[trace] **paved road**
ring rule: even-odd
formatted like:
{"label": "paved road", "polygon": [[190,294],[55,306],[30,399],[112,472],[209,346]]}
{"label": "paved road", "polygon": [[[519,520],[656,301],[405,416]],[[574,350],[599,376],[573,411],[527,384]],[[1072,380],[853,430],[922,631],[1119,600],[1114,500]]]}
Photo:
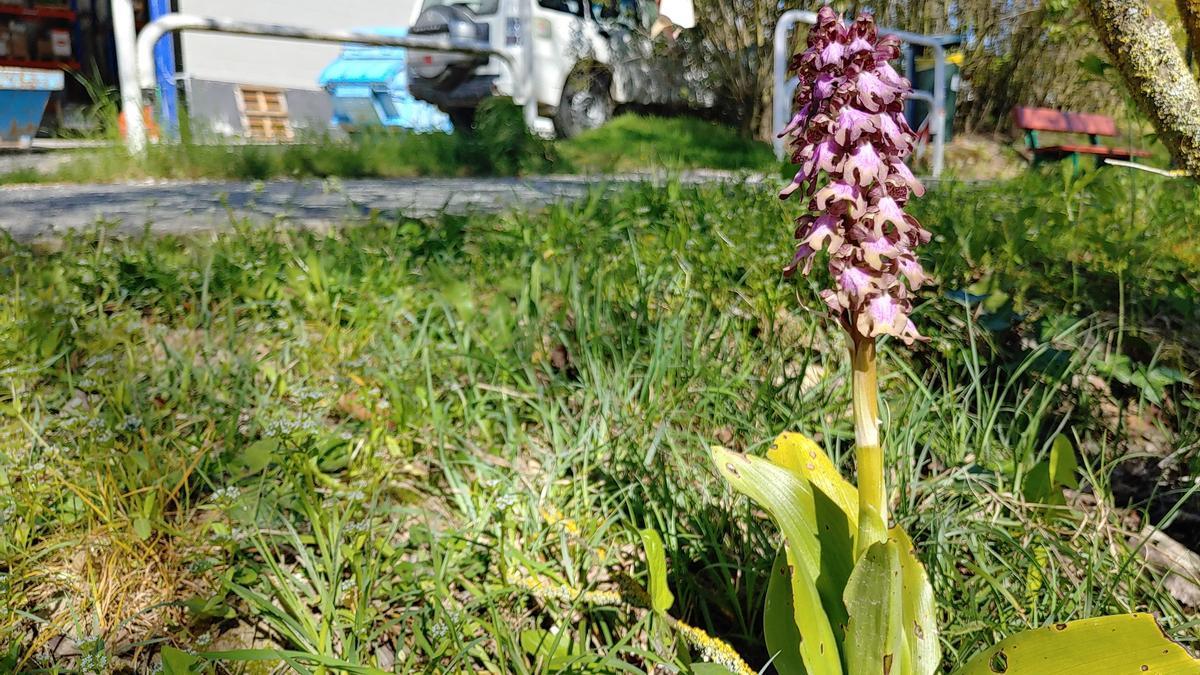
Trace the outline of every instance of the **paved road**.
{"label": "paved road", "polygon": [[[154,233],[185,233],[229,227],[234,220],[247,219],[260,223],[282,220],[297,227],[325,227],[365,217],[373,211],[422,218],[444,211],[454,213],[499,211],[512,207],[537,207],[557,200],[581,197],[593,186],[659,179],[652,176],[626,175],[602,178],[571,176],[533,178],[341,180],[287,180],[260,182],[171,182],[147,184],[91,185],[44,185],[0,187],[0,227],[20,241],[55,238],[69,230],[87,228],[101,221],[112,223],[120,233],[140,233],[147,227]],[[698,172],[681,175],[683,182],[731,181],[748,179],[724,172]]]}

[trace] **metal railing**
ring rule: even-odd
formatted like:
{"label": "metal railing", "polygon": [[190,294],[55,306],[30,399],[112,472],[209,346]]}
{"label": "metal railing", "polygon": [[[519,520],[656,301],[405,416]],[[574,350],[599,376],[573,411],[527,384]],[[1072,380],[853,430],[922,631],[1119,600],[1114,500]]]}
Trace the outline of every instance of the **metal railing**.
{"label": "metal railing", "polygon": [[[918,45],[931,49],[934,57],[934,78],[933,92],[913,89],[909,98],[930,103],[930,114],[927,126],[932,146],[931,175],[935,178],[940,176],[944,167],[945,145],[945,112],[946,86],[945,79],[946,51],[940,40],[929,36],[886,28],[878,28],[879,34],[893,34],[906,44],[905,51],[911,51],[911,45]],[[798,23],[816,24],[817,13],[801,10],[790,10],[782,15],[775,28],[774,39],[773,135],[777,136],[786,126],[790,120],[793,94],[799,82],[795,77],[787,78],[787,67],[791,57],[790,36],[793,27]],[[775,137],[774,144],[776,154],[781,160],[785,155],[785,139]],[[915,73],[909,72],[905,75],[911,79]],[[913,59],[905,58],[906,62],[911,63]]]}
{"label": "metal railing", "polygon": [[[166,15],[146,25],[136,39],[132,40],[133,20],[131,0],[112,0],[115,38],[117,42],[119,77],[126,128],[126,145],[131,153],[143,153],[148,141],[146,122],[141,112],[146,105],[153,105],[157,91],[157,76],[154,60],[154,48],[159,39],[170,33],[185,30],[284,39],[407,48],[417,50],[497,57],[504,64],[513,80],[514,90],[522,92],[518,101],[525,109],[526,122],[531,128],[537,115],[536,91],[534,87],[530,9],[531,0],[521,0],[522,31],[524,78],[519,78],[516,61],[512,55],[485,42],[428,36],[392,36],[337,30],[322,30],[174,13]],[[519,79],[524,79],[523,86],[518,86]],[[127,19],[129,26],[122,26]]]}

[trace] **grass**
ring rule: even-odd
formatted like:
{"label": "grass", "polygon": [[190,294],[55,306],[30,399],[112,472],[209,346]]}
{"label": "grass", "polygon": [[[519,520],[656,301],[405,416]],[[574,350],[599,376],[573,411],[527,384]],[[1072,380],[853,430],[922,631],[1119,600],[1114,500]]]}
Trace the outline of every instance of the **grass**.
{"label": "grass", "polygon": [[315,137],[291,145],[244,145],[188,142],[151,145],[144,159],[134,159],[120,146],[77,152],[73,160],[48,173],[25,169],[0,175],[0,185],[47,182],[111,182],[148,179],[222,179],[253,180],[335,176],[343,178],[501,175],[581,172],[586,173],[638,171],[659,168],[678,170],[700,168],[743,170],[768,170],[776,166],[769,146],[738,137],[731,129],[689,118],[661,118],[623,115],[604,127],[567,141],[548,142],[525,132],[519,109],[495,104],[481,111],[474,134],[364,132],[345,140]]}
{"label": "grass", "polygon": [[573,139],[557,144],[558,153],[574,168],[591,172],[626,172],[661,166],[678,169],[708,168],[712,169],[773,171],[778,164],[769,145],[745,140],[728,127],[714,123],[685,117],[666,118],[623,115],[600,128],[586,132]]}
{"label": "grass", "polygon": [[[162,660],[192,662],[185,650],[223,652],[215,672],[263,672],[281,661],[298,669],[355,672],[648,672],[657,666],[684,667],[670,632],[650,617],[594,592],[616,589],[623,574],[646,579],[636,529],[653,527],[665,540],[677,617],[728,641],[756,668],[768,662],[760,632],[763,593],[778,535],[707,467],[706,448],[714,442],[757,453],[782,429],[804,431],[844,462],[852,446],[846,360],[835,329],[815,312],[821,280],[782,281],[795,208],[757,186],[633,187],[535,213],[386,221],[325,234],[248,227],[193,238],[115,239],[101,225],[50,250],[5,242],[0,250],[0,621],[0,670],[147,672]],[[916,538],[942,608],[943,643],[951,664],[1023,627],[1131,609],[1154,611],[1171,635],[1194,648],[1200,629],[1125,540],[1131,525],[1107,495],[1114,465],[1145,447],[1129,420],[1149,420],[1184,467],[1194,461],[1196,392],[1188,377],[1161,380],[1162,370],[1194,371],[1195,260],[1195,188],[1106,171],[1101,176],[1047,173],[993,186],[943,185],[915,208],[937,235],[927,255],[942,284],[926,293],[917,318],[932,342],[914,349],[885,344],[883,386],[896,515]],[[1072,439],[1098,507],[1072,510],[1026,502],[1025,478],[1059,432]],[[1140,380],[1111,369],[1120,356]]]}

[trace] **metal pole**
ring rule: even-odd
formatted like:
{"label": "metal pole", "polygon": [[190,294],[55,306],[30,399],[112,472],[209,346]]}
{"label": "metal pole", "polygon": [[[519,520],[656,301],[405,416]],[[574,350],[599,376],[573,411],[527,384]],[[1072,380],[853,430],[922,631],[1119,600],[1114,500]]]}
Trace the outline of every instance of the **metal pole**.
{"label": "metal pole", "polygon": [[[175,137],[178,131],[178,101],[174,42],[165,36],[157,42],[154,51],[154,59],[158,82],[158,99],[160,106],[159,116],[161,128],[168,137]],[[150,20],[155,20],[170,13],[171,0],[149,0]]]}
{"label": "metal pole", "polygon": [[[480,41],[424,36],[393,36],[335,30],[323,30],[181,14],[169,14],[148,24],[137,37],[133,82],[128,87],[122,80],[122,95],[124,99],[130,91],[137,100],[137,91],[148,102],[153,102],[157,88],[157,79],[154,64],[154,49],[159,40],[171,32],[186,30],[286,39],[396,47],[418,50],[459,53],[498,57],[516,82],[518,72],[512,55]],[[133,126],[129,124],[128,144],[132,152],[140,152],[145,148],[146,142],[144,123],[140,128],[140,143],[134,144]],[[113,0],[114,4],[130,0]]]}
{"label": "metal pole", "polygon": [[147,142],[147,133],[142,110],[142,100],[138,84],[138,62],[136,54],[136,27],[132,0],[110,0],[117,59],[119,84],[126,130],[126,146],[130,153],[136,154],[143,151]]}
{"label": "metal pole", "polygon": [[535,0],[516,0],[519,4],[518,13],[521,36],[521,53],[522,69],[525,82],[523,87],[517,88],[514,81],[514,91],[519,90],[523,91],[524,101],[524,115],[527,127],[532,130],[538,115],[538,104],[537,99],[533,17],[532,4]]}
{"label": "metal pole", "polygon": [[[915,82],[916,64],[916,58],[915,51],[911,43],[904,43],[902,47],[901,57],[903,65],[903,73],[911,82]],[[912,128],[916,128],[919,123],[916,118],[916,112],[915,99],[911,98],[905,103],[904,110],[905,118]]]}
{"label": "metal pole", "polygon": [[[879,27],[879,35],[892,34],[899,38],[902,42],[929,47],[933,50],[935,57],[935,83],[931,97],[923,91],[914,90],[910,96],[915,99],[928,100],[931,106],[930,119],[930,137],[933,144],[933,158],[931,164],[931,173],[934,178],[939,177],[944,167],[945,123],[945,48],[936,40],[925,35]],[[791,96],[796,85],[786,78],[786,67],[790,56],[788,40],[792,26],[800,22],[816,24],[816,13],[799,10],[791,10],[781,15],[774,32],[773,132],[777,135],[789,121]],[[781,159],[785,157],[785,139],[775,138],[773,143],[777,157]],[[914,73],[908,72],[908,77],[912,78]]]}
{"label": "metal pole", "polygon": [[933,106],[931,112],[931,138],[933,142],[933,156],[931,170],[932,175],[935,179],[940,176],[944,167],[946,110],[945,109],[945,49],[940,45],[936,44],[932,46],[935,58]]}
{"label": "metal pole", "polygon": [[[800,22],[815,24],[818,16],[814,13],[802,10],[789,10],[780,17],[774,32],[774,80],[772,117],[773,123],[773,135],[777,134],[788,124],[790,107],[792,87],[787,86],[787,66],[791,56],[789,39],[792,27]],[[781,138],[774,138],[773,143],[777,157],[782,160],[785,155],[785,140]]]}

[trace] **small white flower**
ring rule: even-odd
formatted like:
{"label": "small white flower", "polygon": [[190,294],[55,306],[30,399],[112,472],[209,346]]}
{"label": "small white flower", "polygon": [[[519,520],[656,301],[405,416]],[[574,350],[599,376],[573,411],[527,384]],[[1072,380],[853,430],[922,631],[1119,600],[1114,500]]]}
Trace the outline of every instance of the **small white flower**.
{"label": "small white flower", "polygon": [[346,524],[343,528],[343,532],[350,534],[362,533],[369,532],[372,528],[370,521],[366,519],[359,521],[353,521]]}

